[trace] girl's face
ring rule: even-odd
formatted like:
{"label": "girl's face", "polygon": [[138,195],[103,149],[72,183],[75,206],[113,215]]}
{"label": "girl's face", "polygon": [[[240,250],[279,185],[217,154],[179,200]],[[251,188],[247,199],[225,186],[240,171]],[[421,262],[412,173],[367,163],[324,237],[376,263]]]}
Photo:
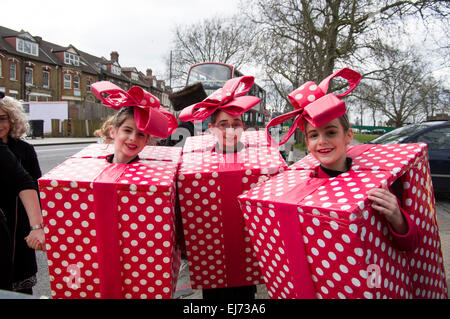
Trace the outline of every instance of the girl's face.
{"label": "girl's face", "polygon": [[229,114],[225,112],[219,112],[216,118],[215,123],[210,123],[209,127],[213,134],[216,138],[218,142],[219,146],[221,150],[230,150],[234,151],[237,147],[237,145],[241,137],[242,133],[244,129],[244,125],[242,121],[241,116],[234,116]]}
{"label": "girl's face", "polygon": [[5,143],[7,143],[7,138],[11,127],[10,126],[10,122],[8,113],[1,109],[0,110],[0,140],[1,140]]}
{"label": "girl's face", "polygon": [[339,119],[334,119],[326,124],[315,129],[310,123],[306,121],[305,127],[306,143],[313,156],[326,168],[339,171],[346,171],[346,153],[347,145],[353,140],[353,132],[351,128],[345,131]]}
{"label": "girl's face", "polygon": [[145,146],[149,140],[149,135],[137,129],[136,124],[134,118],[128,117],[122,124],[119,128],[110,127],[111,136],[114,140],[114,156],[113,163],[127,163],[136,157],[138,153],[140,153]]}

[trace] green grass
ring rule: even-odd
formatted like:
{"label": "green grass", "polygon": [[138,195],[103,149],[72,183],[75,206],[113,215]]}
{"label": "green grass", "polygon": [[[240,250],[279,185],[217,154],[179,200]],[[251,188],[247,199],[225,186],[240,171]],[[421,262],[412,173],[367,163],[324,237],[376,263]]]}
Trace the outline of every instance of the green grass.
{"label": "green grass", "polygon": [[304,146],[302,143],[296,143],[294,146],[294,147],[303,151],[306,151],[307,148],[305,144]]}
{"label": "green grass", "polygon": [[[355,133],[354,135],[354,139],[358,141],[363,144],[364,144],[381,135],[365,134],[359,134]],[[303,143],[296,143],[294,146],[294,147],[304,151],[306,151],[307,148],[305,144]]]}
{"label": "green grass", "polygon": [[358,141],[363,144],[368,142],[381,135],[364,134],[359,134],[355,133],[354,135],[354,139]]}

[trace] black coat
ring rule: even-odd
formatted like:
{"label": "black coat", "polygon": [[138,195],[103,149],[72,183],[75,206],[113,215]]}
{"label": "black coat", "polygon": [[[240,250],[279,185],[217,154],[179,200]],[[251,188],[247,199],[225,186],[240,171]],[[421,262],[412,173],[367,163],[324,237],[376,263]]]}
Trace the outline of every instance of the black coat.
{"label": "black coat", "polygon": [[[14,252],[14,267],[13,282],[19,282],[32,276],[37,273],[37,265],[36,261],[35,250],[28,247],[24,238],[30,233],[30,227],[28,217],[25,209],[19,199],[11,198],[8,204],[8,208],[10,215],[8,222],[13,237],[13,243],[15,247]],[[42,176],[36,153],[32,145],[22,140],[9,137],[7,145],[10,150],[16,157],[22,166],[34,181],[34,188],[38,191],[37,179]]]}
{"label": "black coat", "polygon": [[4,289],[8,290],[12,288],[13,271],[12,250],[12,238],[9,225],[9,221],[12,219],[10,207],[12,198],[15,203],[16,198],[21,191],[27,189],[36,189],[36,184],[28,173],[23,168],[17,159],[5,144],[0,141],[0,215],[0,289]]}

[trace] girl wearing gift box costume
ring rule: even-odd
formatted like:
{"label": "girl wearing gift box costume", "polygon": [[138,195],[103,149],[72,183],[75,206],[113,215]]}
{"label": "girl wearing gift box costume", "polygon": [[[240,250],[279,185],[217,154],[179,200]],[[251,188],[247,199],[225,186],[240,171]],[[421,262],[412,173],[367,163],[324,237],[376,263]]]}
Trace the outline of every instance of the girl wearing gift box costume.
{"label": "girl wearing gift box costume", "polygon": [[132,87],[127,93],[111,82],[103,81],[92,84],[92,89],[97,98],[106,106],[119,110],[112,119],[108,120],[101,131],[109,144],[113,142],[113,154],[101,144],[89,146],[48,173],[39,180],[47,237],[47,250],[53,298],[172,298],[175,290],[179,264],[179,252],[175,244],[175,179],[182,148],[147,146],[150,135],[165,138],[176,129],[176,118],[160,105],[158,99],[139,87]]}
{"label": "girl wearing gift box costume", "polygon": [[[288,96],[295,110],[272,120],[266,129],[295,117],[293,124],[281,143],[285,143],[298,126],[304,133],[307,145],[311,154],[291,166],[288,171],[280,174],[239,197],[247,225],[255,229],[253,235],[255,250],[263,253],[259,255],[269,293],[274,298],[446,298],[447,290],[441,252],[426,148],[425,144],[383,145],[379,146],[363,145],[349,146],[353,136],[345,111],[345,103],[339,99],[351,92],[358,85],[361,75],[347,67],[327,77],[318,85],[312,82],[307,82]],[[342,77],[348,81],[350,88],[340,95],[326,94],[330,80],[336,77]],[[255,242],[260,234],[270,238],[271,242]],[[266,225],[260,225],[261,215],[266,219]],[[268,230],[267,224],[276,226]],[[396,195],[388,188],[390,184]],[[282,189],[276,185],[286,185]],[[270,244],[271,252],[266,248]]]}
{"label": "girl wearing gift box costume", "polygon": [[253,76],[245,76],[228,80],[224,86],[202,101],[183,109],[179,117],[181,121],[202,121],[211,116],[209,127],[212,134],[188,138],[183,149],[183,157],[178,176],[178,191],[191,281],[193,288],[203,289],[203,298],[209,300],[246,300],[255,298],[256,284],[262,283],[258,264],[251,246],[250,237],[244,223],[236,197],[244,191],[255,185],[259,179],[278,173],[286,167],[277,149],[271,148],[265,143],[258,143],[266,138],[259,132],[244,132],[242,114],[260,102],[258,97],[246,96],[255,81]]}

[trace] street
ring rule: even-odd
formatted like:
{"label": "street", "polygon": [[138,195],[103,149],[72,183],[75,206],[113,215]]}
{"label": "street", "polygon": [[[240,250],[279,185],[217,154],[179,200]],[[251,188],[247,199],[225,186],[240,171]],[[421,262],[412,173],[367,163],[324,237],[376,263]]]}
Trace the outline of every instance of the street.
{"label": "street", "polygon": [[[63,162],[69,157],[84,148],[90,144],[69,144],[67,145],[39,146],[35,146],[43,175]],[[448,285],[450,285],[450,208],[450,198],[438,198],[436,201],[437,215],[441,239],[442,249],[446,271]],[[33,294],[38,297],[45,296],[51,298],[51,294],[49,280],[49,275],[47,263],[46,253],[40,251],[36,253],[38,265],[38,282],[33,290]],[[189,278],[187,269],[184,269],[183,275],[180,273],[179,281],[177,285],[181,288],[186,287],[189,292]],[[269,298],[264,289],[263,284],[258,287],[257,299]],[[197,290],[191,295],[185,297],[194,299],[201,298],[201,294]]]}
{"label": "street", "polygon": [[43,176],[45,174],[58,165],[66,160],[66,159],[79,151],[90,144],[68,144],[66,145],[58,145],[40,146],[36,146],[35,149],[37,154]]}

